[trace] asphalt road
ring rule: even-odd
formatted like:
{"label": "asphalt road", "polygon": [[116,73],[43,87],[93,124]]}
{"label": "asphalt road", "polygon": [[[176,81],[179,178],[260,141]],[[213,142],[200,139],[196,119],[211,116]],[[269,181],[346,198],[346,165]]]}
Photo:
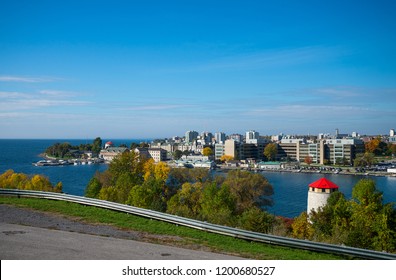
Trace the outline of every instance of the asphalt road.
{"label": "asphalt road", "polygon": [[[216,260],[240,259],[234,256],[213,253],[201,250],[193,250],[138,241],[147,239],[153,240],[152,235],[149,239],[143,233],[122,230],[104,225],[93,225],[51,214],[28,210],[0,204],[0,260],[7,260],[83,260]],[[173,237],[155,236],[156,240],[164,239],[171,243]]]}

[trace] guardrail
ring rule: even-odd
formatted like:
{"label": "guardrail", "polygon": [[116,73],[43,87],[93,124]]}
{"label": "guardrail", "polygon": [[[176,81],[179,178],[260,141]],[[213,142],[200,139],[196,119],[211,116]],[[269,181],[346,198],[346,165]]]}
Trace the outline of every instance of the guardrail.
{"label": "guardrail", "polygon": [[72,195],[48,192],[33,191],[9,189],[0,189],[0,195],[5,195],[41,198],[66,201],[113,210],[171,223],[201,230],[214,233],[230,236],[241,239],[295,248],[329,253],[353,256],[365,259],[391,259],[396,260],[396,254],[337,245],[315,242],[304,240],[283,237],[260,233],[208,223],[165,213],[155,211],[102,200]]}

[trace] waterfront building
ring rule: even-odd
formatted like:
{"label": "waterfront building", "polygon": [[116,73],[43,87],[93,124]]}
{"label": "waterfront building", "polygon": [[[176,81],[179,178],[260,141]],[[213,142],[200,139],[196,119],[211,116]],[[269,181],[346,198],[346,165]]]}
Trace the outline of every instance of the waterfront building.
{"label": "waterfront building", "polygon": [[364,153],[364,142],[361,140],[356,138],[334,139],[324,139],[314,142],[308,142],[304,139],[298,138],[293,139],[289,138],[280,140],[282,141],[278,146],[278,153],[277,158],[282,159],[289,158],[303,163],[306,157],[311,157],[313,163],[324,164],[326,160],[332,164],[341,163],[345,164],[346,163],[352,164],[357,154]]}
{"label": "waterfront building", "polygon": [[215,160],[220,160],[220,159],[224,154],[225,156],[225,144],[221,143],[216,143],[214,147],[215,147],[215,151],[214,152],[215,156]]}
{"label": "waterfront building", "polygon": [[334,164],[339,163],[344,163],[344,161],[349,162],[347,163],[352,164],[354,159],[355,159],[357,154],[364,153],[365,149],[364,143],[362,140],[354,138],[349,138],[347,139],[326,139],[324,149],[324,158],[328,159],[330,163]]}
{"label": "waterfront building", "polygon": [[139,156],[149,159],[151,158],[156,162],[166,161],[167,159],[167,151],[161,148],[144,148],[138,147],[134,150],[136,154],[139,154]]}
{"label": "waterfront building", "polygon": [[224,155],[230,156],[234,158],[232,159],[239,159],[239,153],[240,143],[233,139],[228,139],[225,141],[224,150]]}
{"label": "waterfront building", "polygon": [[326,204],[328,199],[333,192],[338,191],[339,187],[335,184],[329,180],[325,178],[322,178],[310,184],[309,185],[308,195],[307,208],[307,214],[310,214],[312,210],[316,211],[321,207],[322,207]]}
{"label": "waterfront building", "polygon": [[129,149],[124,147],[117,147],[107,146],[107,148],[100,151],[99,156],[99,158],[101,158],[108,162],[110,162],[117,156],[125,152],[129,152]]}
{"label": "waterfront building", "polygon": [[396,136],[395,133],[395,129],[390,129],[390,131],[389,136],[392,137]]}
{"label": "waterfront building", "polygon": [[178,145],[176,143],[172,143],[168,142],[170,143],[156,143],[150,144],[150,148],[160,148],[166,151],[167,155],[167,159],[171,159],[173,153],[178,149]]}

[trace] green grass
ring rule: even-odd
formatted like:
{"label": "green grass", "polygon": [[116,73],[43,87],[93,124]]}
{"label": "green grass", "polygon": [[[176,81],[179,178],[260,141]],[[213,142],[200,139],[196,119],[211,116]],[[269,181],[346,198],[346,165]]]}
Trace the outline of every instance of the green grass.
{"label": "green grass", "polygon": [[[0,196],[0,204],[8,204],[20,207],[32,209],[40,211],[55,213],[74,218],[89,223],[110,225],[119,228],[143,232],[149,235],[175,237],[171,239],[173,245],[178,247],[204,249],[220,253],[226,253],[252,259],[291,260],[301,260],[312,259],[316,260],[345,259],[345,257],[338,256],[331,254],[320,253],[278,246],[269,245],[256,242],[251,242],[217,234],[211,233],[163,222],[128,214],[69,202],[30,198],[21,198]],[[165,242],[169,245],[169,239],[157,238],[149,238],[149,242],[154,242],[161,243]]]}

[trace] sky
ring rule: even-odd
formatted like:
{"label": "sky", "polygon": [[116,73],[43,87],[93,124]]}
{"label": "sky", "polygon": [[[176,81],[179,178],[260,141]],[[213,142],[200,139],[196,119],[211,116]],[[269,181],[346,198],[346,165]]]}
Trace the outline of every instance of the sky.
{"label": "sky", "polygon": [[337,127],[342,134],[356,132],[369,135],[389,134],[389,130],[396,126],[396,1],[344,1],[281,1],[230,0],[226,1],[189,0],[171,1],[138,0],[122,1],[39,1],[1,0],[0,5],[0,138],[93,138],[99,136],[106,139],[157,138],[181,136],[188,130],[235,133],[257,130],[261,135],[334,133]]}

